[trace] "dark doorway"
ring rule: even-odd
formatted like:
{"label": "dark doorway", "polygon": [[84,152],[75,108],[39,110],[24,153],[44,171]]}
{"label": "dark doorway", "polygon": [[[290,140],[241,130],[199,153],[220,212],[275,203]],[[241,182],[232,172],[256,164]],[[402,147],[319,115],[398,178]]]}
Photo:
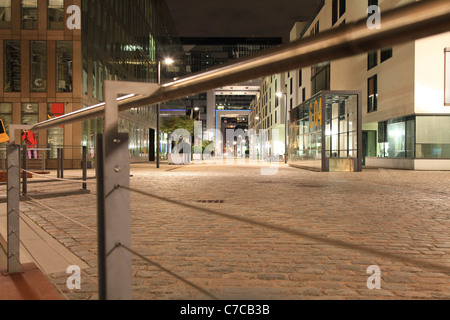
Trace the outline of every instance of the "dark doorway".
{"label": "dark doorway", "polygon": [[148,147],[149,153],[149,161],[152,162],[156,161],[156,154],[155,156],[156,151],[155,144],[156,140],[155,137],[156,133],[154,129],[149,129],[149,149]]}
{"label": "dark doorway", "polygon": [[366,157],[376,157],[377,155],[377,131],[363,131],[362,135],[363,151],[363,155],[362,160],[364,166],[366,163]]}

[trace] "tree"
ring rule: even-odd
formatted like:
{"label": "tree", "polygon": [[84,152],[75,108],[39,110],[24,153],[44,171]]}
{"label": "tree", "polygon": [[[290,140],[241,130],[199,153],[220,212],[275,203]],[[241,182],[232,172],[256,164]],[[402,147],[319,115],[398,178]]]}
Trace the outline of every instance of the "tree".
{"label": "tree", "polygon": [[161,132],[169,134],[173,133],[175,130],[179,129],[183,129],[187,130],[190,134],[192,137],[194,134],[194,120],[187,116],[183,116],[185,117],[179,117],[171,118],[164,120],[160,128]]}

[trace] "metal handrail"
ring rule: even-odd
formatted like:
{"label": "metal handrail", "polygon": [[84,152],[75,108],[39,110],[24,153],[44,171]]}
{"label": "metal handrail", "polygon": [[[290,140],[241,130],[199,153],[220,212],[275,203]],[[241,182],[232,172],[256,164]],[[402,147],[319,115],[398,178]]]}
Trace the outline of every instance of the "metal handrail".
{"label": "metal handrail", "polygon": [[[409,4],[389,11],[382,14],[382,24],[380,29],[369,29],[367,25],[367,19],[352,23],[272,49],[214,68],[208,71],[190,76],[165,84],[153,95],[134,95],[118,101],[119,111],[124,111],[134,108],[147,106],[215,89],[224,86],[309,66],[319,63],[357,55],[381,48],[396,45],[445,32],[450,30],[450,8],[448,0],[430,0]],[[84,120],[91,118],[104,116],[106,104],[103,103],[36,124],[32,129],[37,131]]]}

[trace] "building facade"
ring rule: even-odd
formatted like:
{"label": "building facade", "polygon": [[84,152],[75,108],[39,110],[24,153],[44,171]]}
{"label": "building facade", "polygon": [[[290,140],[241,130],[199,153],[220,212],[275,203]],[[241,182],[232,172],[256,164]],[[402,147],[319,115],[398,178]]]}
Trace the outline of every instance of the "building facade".
{"label": "building facade", "polygon": [[[183,52],[173,24],[164,1],[109,0],[1,0],[0,8],[0,116],[7,124],[26,124],[30,125],[103,102],[104,80],[157,82],[158,61],[168,54],[182,64],[184,60]],[[56,158],[56,146],[65,146],[65,166],[69,168],[80,167],[81,146],[87,146],[90,158],[95,159],[95,135],[103,131],[103,120],[99,118],[37,133],[39,145],[42,149],[49,149],[45,155],[47,159]],[[151,139],[149,129],[156,129],[156,107],[151,106],[122,113],[118,130],[130,133],[130,155],[132,159],[147,158]],[[171,78],[179,75],[183,68],[179,63],[163,70],[164,77]]]}
{"label": "building facade", "polygon": [[[376,167],[421,170],[450,170],[450,41],[450,32],[437,35],[359,55],[334,61],[330,61],[299,70],[293,70],[285,75],[286,93],[289,109],[296,108],[322,90],[348,91],[357,91],[362,93],[362,109],[363,135],[362,162],[368,167]],[[368,18],[368,7],[372,5],[380,6],[381,13],[414,1],[410,0],[397,1],[391,0],[325,0],[315,17],[308,23],[296,23],[291,32],[291,40],[301,39],[349,23]],[[290,150],[294,157],[297,150]]]}
{"label": "building facade", "polygon": [[[262,81],[260,78],[255,80],[220,88],[190,97],[184,100],[188,115],[196,113],[191,110],[198,107],[205,134],[204,139],[216,142],[216,154],[219,155],[231,148],[224,143],[226,139],[226,130],[231,130],[235,127],[248,129],[248,120],[250,112],[250,105],[258,91]],[[187,73],[195,73],[205,71],[229,62],[281,45],[283,38],[241,37],[219,38],[200,38],[181,38],[187,57]],[[218,133],[222,136],[217,139]]]}

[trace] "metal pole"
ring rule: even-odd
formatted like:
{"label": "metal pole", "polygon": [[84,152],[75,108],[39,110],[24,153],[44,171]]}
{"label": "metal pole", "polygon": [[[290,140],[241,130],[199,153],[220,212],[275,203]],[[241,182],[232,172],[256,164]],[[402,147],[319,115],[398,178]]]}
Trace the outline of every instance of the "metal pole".
{"label": "metal pole", "polygon": [[[28,147],[25,145],[23,145],[22,150],[22,166],[23,170],[27,170],[27,151]],[[23,195],[27,195],[27,172],[23,171],[22,174],[22,191]]]}
{"label": "metal pole", "polygon": [[[159,102],[157,106],[157,138],[156,136],[157,142],[157,151],[156,162],[156,166],[159,170],[160,166],[160,117],[161,103]],[[161,61],[158,61],[158,85],[162,84],[161,83]]]}
{"label": "metal pole", "polygon": [[61,149],[59,148],[57,148],[57,178],[61,178],[60,171],[61,173],[60,165],[61,167],[61,160],[60,162],[61,154]]}
{"label": "metal pole", "polygon": [[97,216],[98,234],[97,233],[98,241],[98,272],[99,300],[106,300],[106,259],[105,238],[106,240],[105,231],[105,203],[103,195],[104,195],[104,182],[103,153],[103,134],[98,134],[96,144],[97,149],[96,152],[97,164],[96,168],[97,186],[97,206],[98,212]]}
{"label": "metal pole", "polygon": [[8,273],[12,274],[20,272],[21,268],[20,259],[20,223],[19,218],[20,190],[20,145],[10,144],[7,148],[7,168],[8,172],[7,177],[7,265]]}
{"label": "metal pole", "polygon": [[283,95],[285,95],[285,158],[285,164],[289,163],[288,162],[288,109],[287,96],[287,92]]}
{"label": "metal pole", "polygon": [[61,161],[60,168],[61,172],[60,173],[60,178],[63,179],[64,177],[64,148],[61,148],[60,153],[60,157],[61,155],[60,160]]}
{"label": "metal pole", "polygon": [[[82,148],[82,173],[83,181],[87,181],[87,148],[88,147],[84,146]],[[85,190],[87,190],[87,184],[85,183],[82,184],[82,189]]]}

